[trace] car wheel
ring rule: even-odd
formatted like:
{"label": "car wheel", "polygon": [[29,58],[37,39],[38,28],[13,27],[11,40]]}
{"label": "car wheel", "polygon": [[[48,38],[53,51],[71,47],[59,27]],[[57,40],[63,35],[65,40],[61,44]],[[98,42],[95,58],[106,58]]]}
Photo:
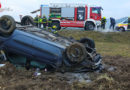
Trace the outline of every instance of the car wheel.
{"label": "car wheel", "polygon": [[125,29],[122,27],[121,26],[118,30],[122,32],[125,32]]}
{"label": "car wheel", "polygon": [[70,62],[74,63],[78,63],[82,61],[86,58],[86,54],[87,52],[85,46],[80,43],[77,42],[72,44],[68,47],[67,46],[66,52],[67,56],[70,61]]}
{"label": "car wheel", "polygon": [[86,47],[95,48],[95,42],[91,39],[87,38],[83,38],[79,40],[79,42],[84,44],[85,46]]}
{"label": "car wheel", "polygon": [[10,16],[6,15],[5,15],[1,17],[0,20],[0,33],[3,35],[8,35],[13,34],[11,33],[15,30],[16,26],[16,23],[14,19]]}
{"label": "car wheel", "polygon": [[27,15],[28,16],[24,16],[21,20],[21,25],[35,25],[35,24],[32,17]]}
{"label": "car wheel", "polygon": [[59,30],[61,29],[60,24],[57,22],[53,22],[52,25],[52,29]]}
{"label": "car wheel", "polygon": [[94,30],[95,26],[93,23],[89,22],[87,22],[85,26],[85,30]]}

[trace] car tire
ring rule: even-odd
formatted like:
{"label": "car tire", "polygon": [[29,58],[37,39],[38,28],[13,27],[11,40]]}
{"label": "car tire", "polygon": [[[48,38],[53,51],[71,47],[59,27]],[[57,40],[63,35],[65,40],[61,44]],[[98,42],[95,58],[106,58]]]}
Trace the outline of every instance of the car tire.
{"label": "car tire", "polygon": [[[52,28],[52,29],[59,30],[61,29],[60,24],[61,23],[56,22],[52,22]],[[55,26],[57,28],[53,28]]]}
{"label": "car tire", "polygon": [[8,15],[5,15],[1,17],[0,20],[0,33],[5,36],[11,35],[12,33],[16,28],[16,23],[14,19],[12,19],[14,18]]}
{"label": "car tire", "polygon": [[28,16],[24,16],[21,20],[21,25],[31,25],[29,24],[34,25],[35,25],[34,21],[32,17],[27,15]]}
{"label": "car tire", "polygon": [[85,26],[85,30],[94,30],[95,26],[94,24],[90,22],[86,22]]}
{"label": "car tire", "polygon": [[121,26],[118,30],[118,31],[125,32],[125,29],[122,27]]}
{"label": "car tire", "polygon": [[86,47],[95,48],[95,44],[94,40],[87,38],[83,38],[79,40],[79,42],[84,44],[85,46]]}
{"label": "car tire", "polygon": [[80,43],[77,42],[72,44],[68,47],[67,47],[66,51],[67,57],[71,63],[79,63],[83,61],[86,57],[86,53],[87,53],[85,46]]}

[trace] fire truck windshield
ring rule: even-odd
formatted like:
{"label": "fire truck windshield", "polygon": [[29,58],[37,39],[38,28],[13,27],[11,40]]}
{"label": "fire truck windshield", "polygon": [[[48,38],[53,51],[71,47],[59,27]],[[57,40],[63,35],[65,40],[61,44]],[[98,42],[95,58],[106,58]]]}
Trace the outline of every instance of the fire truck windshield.
{"label": "fire truck windshield", "polygon": [[101,8],[97,7],[93,7],[92,9],[92,13],[101,14]]}

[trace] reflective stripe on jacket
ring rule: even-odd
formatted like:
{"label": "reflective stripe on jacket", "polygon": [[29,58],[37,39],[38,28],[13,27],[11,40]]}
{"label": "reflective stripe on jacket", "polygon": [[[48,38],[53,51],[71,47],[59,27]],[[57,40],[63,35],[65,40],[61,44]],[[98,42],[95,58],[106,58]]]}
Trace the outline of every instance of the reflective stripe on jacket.
{"label": "reflective stripe on jacket", "polygon": [[42,21],[43,23],[47,23],[47,21],[46,17],[43,17]]}
{"label": "reflective stripe on jacket", "polygon": [[39,22],[40,23],[42,23],[42,19],[40,17]]}
{"label": "reflective stripe on jacket", "polygon": [[101,20],[101,24],[106,24],[106,19],[102,18]]}
{"label": "reflective stripe on jacket", "polygon": [[52,19],[50,17],[48,20],[48,23],[52,23]]}
{"label": "reflective stripe on jacket", "polygon": [[34,20],[35,23],[38,23],[38,17],[35,17]]}

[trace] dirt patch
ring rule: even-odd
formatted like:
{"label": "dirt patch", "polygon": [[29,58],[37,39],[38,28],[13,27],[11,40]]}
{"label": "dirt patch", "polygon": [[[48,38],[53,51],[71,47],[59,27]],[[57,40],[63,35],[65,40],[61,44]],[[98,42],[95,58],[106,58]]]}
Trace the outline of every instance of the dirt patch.
{"label": "dirt patch", "polygon": [[104,73],[106,73],[114,79],[114,81],[118,82],[118,84],[119,82],[118,87],[119,85],[122,90],[128,90],[130,87],[130,77],[129,79],[130,75],[130,58],[124,58],[120,56],[113,56],[115,57],[106,56],[104,59],[104,63],[108,65],[115,66],[116,66],[116,70],[111,72],[106,70],[104,70]]}
{"label": "dirt patch", "polygon": [[29,71],[23,68],[18,68],[11,64],[6,62],[6,64],[5,66],[0,68],[0,90],[91,90],[118,90],[116,89],[123,90],[128,90],[130,87],[130,77],[129,79],[130,73],[130,58],[126,58],[119,56],[104,56],[103,59],[104,66],[104,70],[103,71],[99,73],[98,71],[94,72],[84,73],[67,73],[51,72],[47,72],[41,71],[42,75],[38,76],[39,77],[34,76],[35,70],[33,69],[29,70]]}

